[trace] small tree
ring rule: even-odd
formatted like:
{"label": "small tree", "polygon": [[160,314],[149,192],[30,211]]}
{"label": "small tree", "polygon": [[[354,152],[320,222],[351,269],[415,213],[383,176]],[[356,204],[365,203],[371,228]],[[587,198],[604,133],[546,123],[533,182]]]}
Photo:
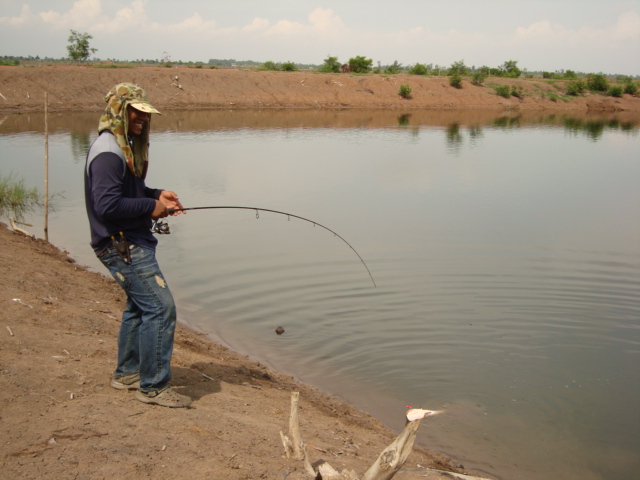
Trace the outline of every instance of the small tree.
{"label": "small tree", "polygon": [[426,75],[428,72],[428,68],[424,64],[416,63],[409,71],[410,74],[417,75]]}
{"label": "small tree", "polygon": [[503,76],[511,78],[519,78],[522,72],[517,66],[518,61],[510,60],[503,63],[504,64],[499,68],[504,72]]}
{"label": "small tree", "polygon": [[87,33],[81,33],[74,30],[70,30],[70,34],[68,38],[69,45],[67,47],[69,56],[72,60],[77,62],[82,61],[87,61],[90,55],[98,51],[96,48],[91,48],[88,41],[94,38]]}
{"label": "small tree", "polygon": [[462,78],[459,73],[454,73],[454,74],[450,76],[450,80],[449,81],[450,85],[456,88],[461,89],[462,87]]}
{"label": "small tree", "polygon": [[357,57],[350,58],[348,63],[351,73],[367,73],[371,71],[372,67],[373,59],[367,59],[363,56],[355,56]]}
{"label": "small tree", "polygon": [[461,61],[454,62],[449,69],[448,72],[449,75],[452,76],[456,74],[461,76],[467,74],[469,70],[469,68],[465,65],[463,60],[459,60]]}
{"label": "small tree", "polygon": [[393,64],[387,67],[384,71],[385,74],[396,74],[401,72],[402,66],[396,59]]}
{"label": "small tree", "polygon": [[341,63],[339,62],[337,57],[328,56],[324,61],[324,64],[320,67],[319,71],[325,73],[341,73]]}

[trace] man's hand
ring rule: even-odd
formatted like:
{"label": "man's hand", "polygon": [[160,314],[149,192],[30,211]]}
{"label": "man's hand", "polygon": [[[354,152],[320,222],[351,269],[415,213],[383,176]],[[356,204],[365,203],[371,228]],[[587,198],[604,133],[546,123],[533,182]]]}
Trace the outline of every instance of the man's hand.
{"label": "man's hand", "polygon": [[[163,190],[160,195],[159,202],[163,204],[165,208],[166,213],[159,218],[163,218],[169,215],[168,209],[177,209],[171,215],[173,216],[181,214],[186,213],[178,209],[184,208],[183,207],[178,198],[178,196],[175,192]],[[158,207],[156,204],[156,211]]]}
{"label": "man's hand", "polygon": [[152,219],[155,220],[166,217],[170,214],[167,208],[161,201],[157,200],[155,200],[155,206],[154,210],[151,215]]}

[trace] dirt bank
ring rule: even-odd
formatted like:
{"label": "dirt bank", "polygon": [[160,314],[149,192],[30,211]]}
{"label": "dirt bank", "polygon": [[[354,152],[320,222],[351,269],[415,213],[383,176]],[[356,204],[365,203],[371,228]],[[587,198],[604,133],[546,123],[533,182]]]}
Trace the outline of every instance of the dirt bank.
{"label": "dirt bank", "polygon": [[[600,111],[640,111],[640,98],[627,95],[617,98],[589,94],[578,97],[564,96],[564,82],[551,80],[488,78],[483,86],[475,86],[463,79],[463,88],[459,89],[450,86],[448,77],[427,77],[403,74],[384,75],[321,74],[309,72],[254,72],[226,69],[164,68],[141,67],[137,68],[99,68],[88,66],[14,67],[0,66],[0,113],[35,112],[44,110],[44,93],[48,92],[50,111],[98,111],[103,109],[103,97],[112,86],[120,82],[134,82],[145,88],[151,101],[158,109],[283,108],[304,108],[321,109],[332,108],[431,109],[543,110],[573,112]],[[507,99],[496,95],[493,86],[501,84],[523,86],[524,98],[511,97]],[[404,99],[397,93],[402,84],[411,85],[411,99]]]}
{"label": "dirt bank", "polygon": [[[51,244],[9,231],[0,223],[0,431],[0,467],[3,479],[141,479],[145,478],[236,479],[305,479],[301,462],[285,459],[279,432],[288,430],[290,391],[301,391],[301,429],[314,461],[323,458],[337,468],[355,469],[361,476],[395,436],[371,416],[313,388],[295,382],[291,377],[276,373],[185,328],[178,328],[172,372],[177,389],[195,399],[191,409],[170,409],[142,404],[134,399],[131,392],[113,390],[109,385],[116,352],[116,335],[124,299],[121,289],[109,278],[83,268]],[[417,447],[396,479],[441,478],[424,470],[425,466],[463,472],[444,456]],[[402,428],[404,411],[398,411],[398,429]],[[428,418],[420,428],[428,428]]]}

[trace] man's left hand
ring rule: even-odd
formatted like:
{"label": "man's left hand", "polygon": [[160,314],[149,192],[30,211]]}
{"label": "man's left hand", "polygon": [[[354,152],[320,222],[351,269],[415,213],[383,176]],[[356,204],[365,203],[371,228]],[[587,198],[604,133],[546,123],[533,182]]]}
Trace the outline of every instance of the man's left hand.
{"label": "man's left hand", "polygon": [[168,209],[175,209],[175,211],[170,215],[175,216],[186,212],[180,210],[178,209],[184,208],[180,202],[178,196],[175,192],[163,190],[160,195],[158,200],[164,204]]}

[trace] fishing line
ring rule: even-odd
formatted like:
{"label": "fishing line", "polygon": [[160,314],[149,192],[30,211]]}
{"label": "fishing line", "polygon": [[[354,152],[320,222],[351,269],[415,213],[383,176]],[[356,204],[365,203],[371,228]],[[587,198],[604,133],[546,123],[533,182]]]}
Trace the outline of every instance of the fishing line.
{"label": "fishing line", "polygon": [[[296,215],[285,212],[262,208],[253,207],[231,206],[207,206],[205,207],[194,207],[174,209],[168,209],[170,215],[171,214],[180,211],[200,210],[211,209],[232,209],[251,210],[255,211],[257,220],[259,217],[259,212],[268,212],[287,216],[289,219],[294,218],[302,220],[324,229],[328,231],[341,240],[356,254],[367,271],[370,278],[374,286],[377,287],[374,279],[366,263],[360,255],[350,243],[335,231],[315,221]],[[166,231],[158,231],[155,233],[168,233],[168,224],[160,222],[159,228],[166,228]],[[163,225],[167,227],[162,227]]]}

